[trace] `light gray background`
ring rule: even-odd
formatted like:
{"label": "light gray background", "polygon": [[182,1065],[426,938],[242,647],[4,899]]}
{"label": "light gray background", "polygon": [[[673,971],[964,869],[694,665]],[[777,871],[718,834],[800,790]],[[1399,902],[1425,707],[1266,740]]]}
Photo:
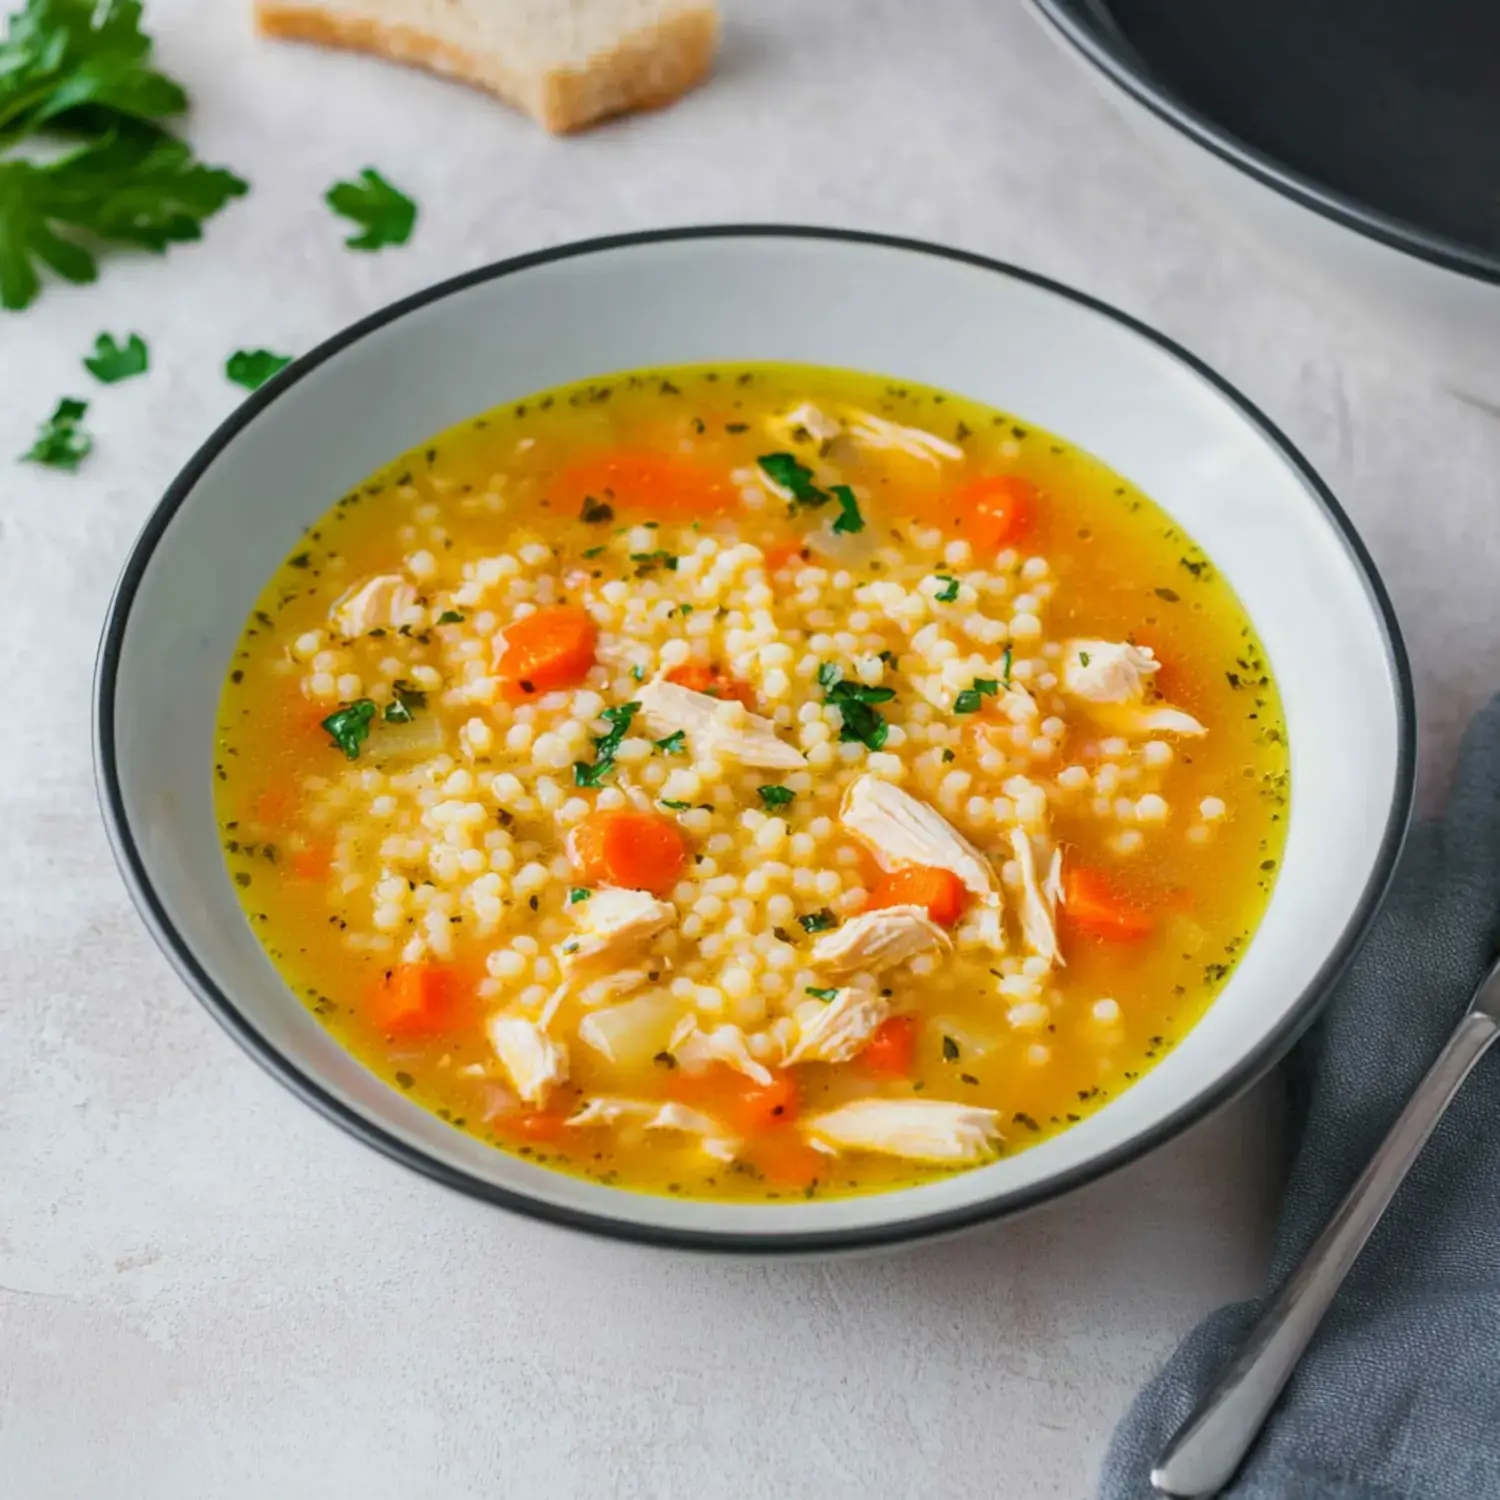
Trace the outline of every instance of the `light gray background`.
{"label": "light gray background", "polygon": [[[129,542],[170,477],[239,397],[220,372],[236,346],[298,351],[396,296],[489,259],[574,237],[664,223],[765,219],[867,227],[931,238],[1021,262],[1115,302],[1180,339],[1244,388],[1307,451],[1356,519],[1390,583],[1416,663],[1428,795],[1445,777],[1458,727],[1498,674],[1491,550],[1500,500],[1500,422],[1441,393],[1361,329],[1336,328],[1193,214],[1022,13],[994,0],[734,0],[719,77],[676,109],[561,142],[465,89],[367,61],[252,40],[243,5],[154,0],[164,64],[192,87],[196,145],[252,180],[253,194],[164,261],[112,261],[95,288],[53,289],[27,314],[0,316],[0,455],[22,451],[59,394],[90,396],[97,451],[78,477],[0,463],[0,1029],[0,1493],[18,1500],[384,1500],[650,1496],[1083,1500],[1114,1420],[1139,1384],[1200,1313],[1256,1284],[1275,1197],[1276,1088],[1265,1087],[1146,1162],[1025,1221],[892,1258],[797,1266],[708,1263],[576,1240],[472,1204],[405,1173],[325,1125],[259,1072],[190,999],[138,927],[115,873],[94,808],[89,753],[89,669],[105,600]],[[321,192],[372,163],[421,201],[413,245],[371,257],[346,253]],[[102,389],[78,365],[100,329],[145,334],[155,363],[149,378]]]}

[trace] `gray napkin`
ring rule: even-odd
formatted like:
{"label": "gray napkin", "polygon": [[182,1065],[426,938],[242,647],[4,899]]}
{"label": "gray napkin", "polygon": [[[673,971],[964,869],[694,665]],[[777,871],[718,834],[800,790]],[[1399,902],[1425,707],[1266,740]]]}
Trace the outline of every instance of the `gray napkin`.
{"label": "gray napkin", "polygon": [[[1252,1453],[1224,1496],[1237,1500],[1485,1500],[1500,1496],[1500,1055],[1484,1059],[1455,1101],[1360,1258]],[[1289,1063],[1298,1136],[1274,1251],[1269,1285],[1276,1287],[1293,1268],[1373,1151],[1460,1016],[1500,937],[1500,701],[1498,697],[1477,715],[1465,736],[1457,778],[1444,819],[1413,829],[1388,901],[1326,1011]],[[1151,1495],[1148,1472],[1160,1449],[1241,1344],[1260,1304],[1221,1308],[1192,1333],[1122,1421],[1104,1463],[1101,1500],[1142,1500]]]}

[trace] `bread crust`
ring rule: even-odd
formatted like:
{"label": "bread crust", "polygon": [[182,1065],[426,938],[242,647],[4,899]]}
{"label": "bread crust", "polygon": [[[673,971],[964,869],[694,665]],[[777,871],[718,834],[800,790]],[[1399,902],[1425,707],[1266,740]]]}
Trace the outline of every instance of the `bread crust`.
{"label": "bread crust", "polygon": [[583,69],[557,69],[530,77],[493,53],[478,52],[420,28],[331,12],[315,4],[256,0],[256,25],[263,35],[369,52],[393,61],[417,65],[485,89],[532,116],[552,134],[565,134],[625,112],[658,108],[670,104],[703,79],[710,70],[718,39],[718,16],[711,4],[684,11],[622,37],[612,49],[594,56]]}

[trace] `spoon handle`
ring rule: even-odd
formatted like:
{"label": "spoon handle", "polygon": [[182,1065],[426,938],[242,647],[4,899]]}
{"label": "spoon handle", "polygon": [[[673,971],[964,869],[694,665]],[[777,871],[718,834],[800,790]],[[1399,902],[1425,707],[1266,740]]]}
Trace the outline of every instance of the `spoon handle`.
{"label": "spoon handle", "polygon": [[1476,997],[1476,1007],[1466,1013],[1374,1155],[1302,1261],[1264,1311],[1236,1358],[1168,1445],[1150,1476],[1156,1493],[1178,1500],[1197,1500],[1219,1493],[1238,1469],[1352,1265],[1458,1089],[1500,1031],[1500,1022],[1477,1005],[1495,988],[1497,971],[1490,972]]}

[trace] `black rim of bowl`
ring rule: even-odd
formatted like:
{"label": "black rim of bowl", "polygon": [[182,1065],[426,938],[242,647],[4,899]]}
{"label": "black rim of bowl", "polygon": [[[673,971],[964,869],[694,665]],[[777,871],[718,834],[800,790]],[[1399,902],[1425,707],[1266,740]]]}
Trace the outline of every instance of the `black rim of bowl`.
{"label": "black rim of bowl", "polygon": [[1037,12],[1073,50],[1151,114],[1216,157],[1297,204],[1373,240],[1454,273],[1483,281],[1500,283],[1500,257],[1386,213],[1299,172],[1230,133],[1206,115],[1188,105],[1154,78],[1136,52],[1090,0],[1029,0]]}
{"label": "black rim of bowl", "polygon": [[[452,278],[364,318],[300,358],[247,399],[203,444],[152,511],[128,557],[108,608],[96,665],[94,719],[95,780],[107,833],[130,895],[155,941],[198,999],[261,1065],[313,1108],[383,1154],[450,1187],[533,1218],[608,1237],[665,1247],[737,1254],[800,1254],[890,1246],[954,1232],[1053,1200],[1141,1157],[1251,1086],[1284,1055],[1312,1019],[1354,953],[1390,881],[1411,811],[1415,768],[1415,724],[1412,676],[1392,605],[1368,553],[1344,511],[1304,458],[1255,406],[1179,344],[1108,305],[1032,272],[978,255],[901,237],[828,228],[758,224],[673,228],[590,239],[516,257]],[[1123,326],[1196,373],[1230,403],[1289,464],[1339,533],[1383,627],[1398,717],[1397,765],[1392,800],[1378,854],[1355,911],[1321,968],[1279,1026],[1235,1066],[1146,1132],[1047,1180],[956,1209],[843,1230],[737,1233],[636,1223],[542,1201],[471,1175],[391,1134],[340,1100],[265,1039],[228,994],[215,984],[170,919],[154,887],[125,810],[114,739],[119,665],[135,597],[157,545],[207,469],[243,429],[272,404],[292,394],[300,379],[360,339],[420,308],[471,287],[553,262],[651,244],[760,238],[825,241],[874,246],[955,261],[1034,286]]]}

